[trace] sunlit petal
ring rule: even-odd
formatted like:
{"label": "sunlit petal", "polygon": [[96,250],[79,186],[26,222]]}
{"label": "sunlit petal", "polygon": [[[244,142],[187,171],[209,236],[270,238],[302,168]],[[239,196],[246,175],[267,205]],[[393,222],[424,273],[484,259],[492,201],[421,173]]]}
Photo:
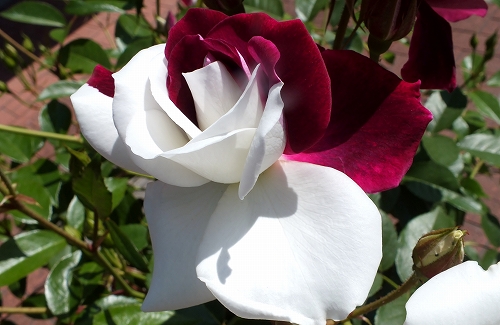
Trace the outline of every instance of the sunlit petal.
{"label": "sunlit petal", "polygon": [[330,168],[304,163],[278,161],[260,176],[253,190],[241,201],[238,196],[238,185],[230,185],[210,219],[199,251],[197,273],[218,300],[236,314],[244,318],[282,320],[300,324],[324,324],[326,319],[343,319],[358,305],[362,304],[366,298],[381,258],[381,223],[379,211],[362,190],[350,179],[342,173]]}

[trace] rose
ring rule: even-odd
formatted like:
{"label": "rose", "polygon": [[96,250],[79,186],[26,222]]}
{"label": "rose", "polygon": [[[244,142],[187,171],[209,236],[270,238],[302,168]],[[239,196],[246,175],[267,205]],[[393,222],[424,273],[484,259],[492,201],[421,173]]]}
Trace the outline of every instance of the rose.
{"label": "rose", "polygon": [[[83,134],[99,153],[122,167],[152,175],[160,180],[149,185],[146,191],[145,210],[151,234],[155,258],[152,284],[144,305],[145,310],[177,309],[217,299],[241,317],[283,320],[304,324],[324,322],[327,318],[342,319],[366,298],[381,258],[380,216],[376,208],[355,182],[334,167],[344,172],[369,192],[397,185],[408,167],[430,116],[419,102],[418,84],[405,83],[366,58],[352,52],[319,50],[300,21],[278,22],[263,14],[243,14],[229,17],[214,11],[197,9],[189,11],[172,29],[166,46],[159,45],[140,52],[119,72],[113,74],[98,66],[89,82],[71,97]],[[362,97],[357,93],[362,85]]]}

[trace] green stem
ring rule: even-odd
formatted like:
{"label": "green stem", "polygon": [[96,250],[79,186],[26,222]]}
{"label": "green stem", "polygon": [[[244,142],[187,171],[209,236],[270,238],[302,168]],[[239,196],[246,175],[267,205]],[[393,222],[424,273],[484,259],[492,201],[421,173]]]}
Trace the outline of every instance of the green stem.
{"label": "green stem", "polygon": [[118,270],[113,267],[100,251],[92,252],[91,250],[85,242],[72,236],[66,231],[54,224],[16,199],[16,194],[10,182],[6,177],[4,173],[0,169],[0,174],[2,179],[8,188],[10,193],[5,193],[8,191],[0,186],[0,191],[4,194],[10,194],[14,197],[9,199],[9,200],[15,209],[21,212],[35,220],[43,227],[56,233],[65,239],[67,243],[78,248],[102,265],[110,272],[128,294],[133,297],[144,299],[145,295],[142,293],[132,289],[120,274]]}
{"label": "green stem", "polygon": [[368,304],[355,309],[354,311],[350,313],[347,319],[351,319],[365,314],[378,308],[398,298],[408,291],[418,283],[419,278],[414,272],[410,278],[406,280],[403,284],[396,289],[385,296],[379,299]]}
{"label": "green stem", "polygon": [[3,171],[3,170],[0,169],[0,178],[5,185],[8,191],[8,193],[3,193],[5,194],[15,196],[16,194],[15,190],[12,184]]}
{"label": "green stem", "polygon": [[99,250],[94,255],[97,261],[110,271],[110,272],[114,277],[121,285],[125,291],[126,292],[131,296],[137,298],[142,299],[146,298],[144,294],[133,289],[129,286],[129,285],[119,273],[119,271],[112,266],[109,262],[102,254]]}
{"label": "green stem", "polygon": [[396,289],[400,288],[399,287],[399,285],[398,285],[392,280],[388,277],[383,274],[379,273],[383,279],[383,280],[387,282]]}
{"label": "green stem", "polygon": [[343,9],[341,17],[338,25],[336,34],[335,39],[333,45],[333,49],[342,49],[343,43],[343,42],[347,28],[350,18],[350,13],[349,9],[347,5],[345,5]]}
{"label": "green stem", "polygon": [[6,131],[14,133],[21,134],[50,139],[59,140],[67,142],[78,143],[82,144],[83,140],[81,137],[77,136],[68,135],[42,131],[36,130],[26,129],[19,127],[0,124],[0,130]]}
{"label": "green stem", "polygon": [[37,63],[44,68],[55,74],[56,74],[52,67],[49,66],[36,56],[12,38],[6,33],[1,29],[0,30],[0,36],[3,38],[12,45],[18,50],[25,54],[27,56],[32,60]]}
{"label": "green stem", "polygon": [[47,312],[48,311],[46,307],[4,307],[0,306],[0,314],[4,313],[9,314],[42,314]]}
{"label": "green stem", "polygon": [[479,160],[475,166],[474,167],[469,177],[470,179],[474,179],[477,174],[481,168],[483,166],[484,162],[483,160]]}

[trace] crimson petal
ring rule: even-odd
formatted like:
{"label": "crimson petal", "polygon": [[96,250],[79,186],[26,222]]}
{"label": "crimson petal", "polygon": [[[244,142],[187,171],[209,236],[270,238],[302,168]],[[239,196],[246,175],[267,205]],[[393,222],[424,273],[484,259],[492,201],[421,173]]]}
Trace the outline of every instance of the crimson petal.
{"label": "crimson petal", "polygon": [[420,104],[419,83],[411,84],[403,81],[367,58],[351,51],[324,50],[322,54],[332,81],[332,97],[333,103],[331,121],[324,138],[312,148],[301,154],[284,156],[290,160],[303,161],[335,168],[345,173],[367,192],[376,192],[392,188],[398,185],[405,173],[411,165],[412,159],[427,125],[432,118],[430,112]]}
{"label": "crimson petal", "polygon": [[330,91],[330,81],[323,61],[316,45],[302,23],[298,20],[279,22],[264,14],[256,13],[254,14],[242,14],[229,17],[218,24],[207,34],[207,38],[221,39],[237,48],[247,62],[255,62],[247,46],[248,42],[255,36],[260,36],[274,44],[280,53],[280,58],[276,65],[276,73],[284,83],[281,95],[285,104],[284,112],[287,135],[287,146],[286,153],[297,153],[305,150],[321,139],[328,124],[331,108],[331,98],[327,95]]}
{"label": "crimson petal", "polygon": [[177,23],[172,28],[169,32],[167,43],[165,49],[165,55],[168,61],[171,52],[177,43],[186,35],[199,35],[204,38],[209,31],[216,25],[227,17],[226,15],[218,11],[196,8],[194,8],[187,11],[186,15]]}
{"label": "crimson petal", "polygon": [[456,87],[455,64],[453,49],[452,33],[450,24],[433,10],[427,3],[422,2],[419,9],[409,50],[409,59],[402,68],[401,73],[404,80],[410,82],[415,82],[421,79],[421,89],[446,89],[451,92]]}
{"label": "crimson petal", "polygon": [[100,92],[105,95],[109,97],[114,97],[115,88],[114,81],[112,76],[112,72],[100,65],[97,65],[94,69],[91,77],[87,82],[88,85],[95,88]]}
{"label": "crimson petal", "polygon": [[205,58],[210,54],[214,59],[223,63],[231,74],[237,83],[243,90],[248,82],[247,76],[244,72],[246,68],[246,63],[241,61],[241,58],[235,48],[220,40],[204,39],[199,35],[187,35],[180,41],[177,44],[171,52],[168,62],[168,66],[167,89],[171,100],[183,113],[187,117],[197,126],[196,113],[192,96],[191,91],[182,73],[191,72],[203,67]]}
{"label": "crimson petal", "polygon": [[453,0],[426,0],[427,3],[442,17],[448,21],[455,22],[466,19],[472,15],[475,15],[483,17],[486,15],[488,7],[484,0],[459,0],[461,1]]}

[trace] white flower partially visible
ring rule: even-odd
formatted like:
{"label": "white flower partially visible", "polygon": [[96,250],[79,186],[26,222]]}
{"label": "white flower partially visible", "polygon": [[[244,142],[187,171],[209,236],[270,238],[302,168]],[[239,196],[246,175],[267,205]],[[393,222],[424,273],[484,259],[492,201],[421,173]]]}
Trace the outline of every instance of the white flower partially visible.
{"label": "white flower partially visible", "polygon": [[282,113],[284,106],[280,93],[283,83],[279,82],[270,88],[266,103],[261,103],[256,66],[245,89],[240,89],[222,64],[213,62],[200,69],[184,75],[194,99],[199,128],[188,119],[169,99],[166,87],[167,73],[163,44],[140,52],[119,72],[114,74],[115,95],[112,99],[86,84],[71,97],[83,134],[96,150],[111,161],[122,167],[150,174],[160,180],[149,185],[146,191],[145,210],[152,240],[155,261],[152,283],[142,309],[149,311],[179,309],[217,299],[234,313],[244,318],[280,320],[303,324],[324,324],[327,319],[341,320],[366,299],[381,259],[381,219],[377,208],[357,184],[344,174],[334,169],[307,163],[279,160],[286,143]]}
{"label": "white flower partially visible", "polygon": [[486,271],[474,261],[468,261],[447,270],[435,276],[415,291],[406,304],[407,315],[405,325],[500,325],[500,263],[491,266]]}

